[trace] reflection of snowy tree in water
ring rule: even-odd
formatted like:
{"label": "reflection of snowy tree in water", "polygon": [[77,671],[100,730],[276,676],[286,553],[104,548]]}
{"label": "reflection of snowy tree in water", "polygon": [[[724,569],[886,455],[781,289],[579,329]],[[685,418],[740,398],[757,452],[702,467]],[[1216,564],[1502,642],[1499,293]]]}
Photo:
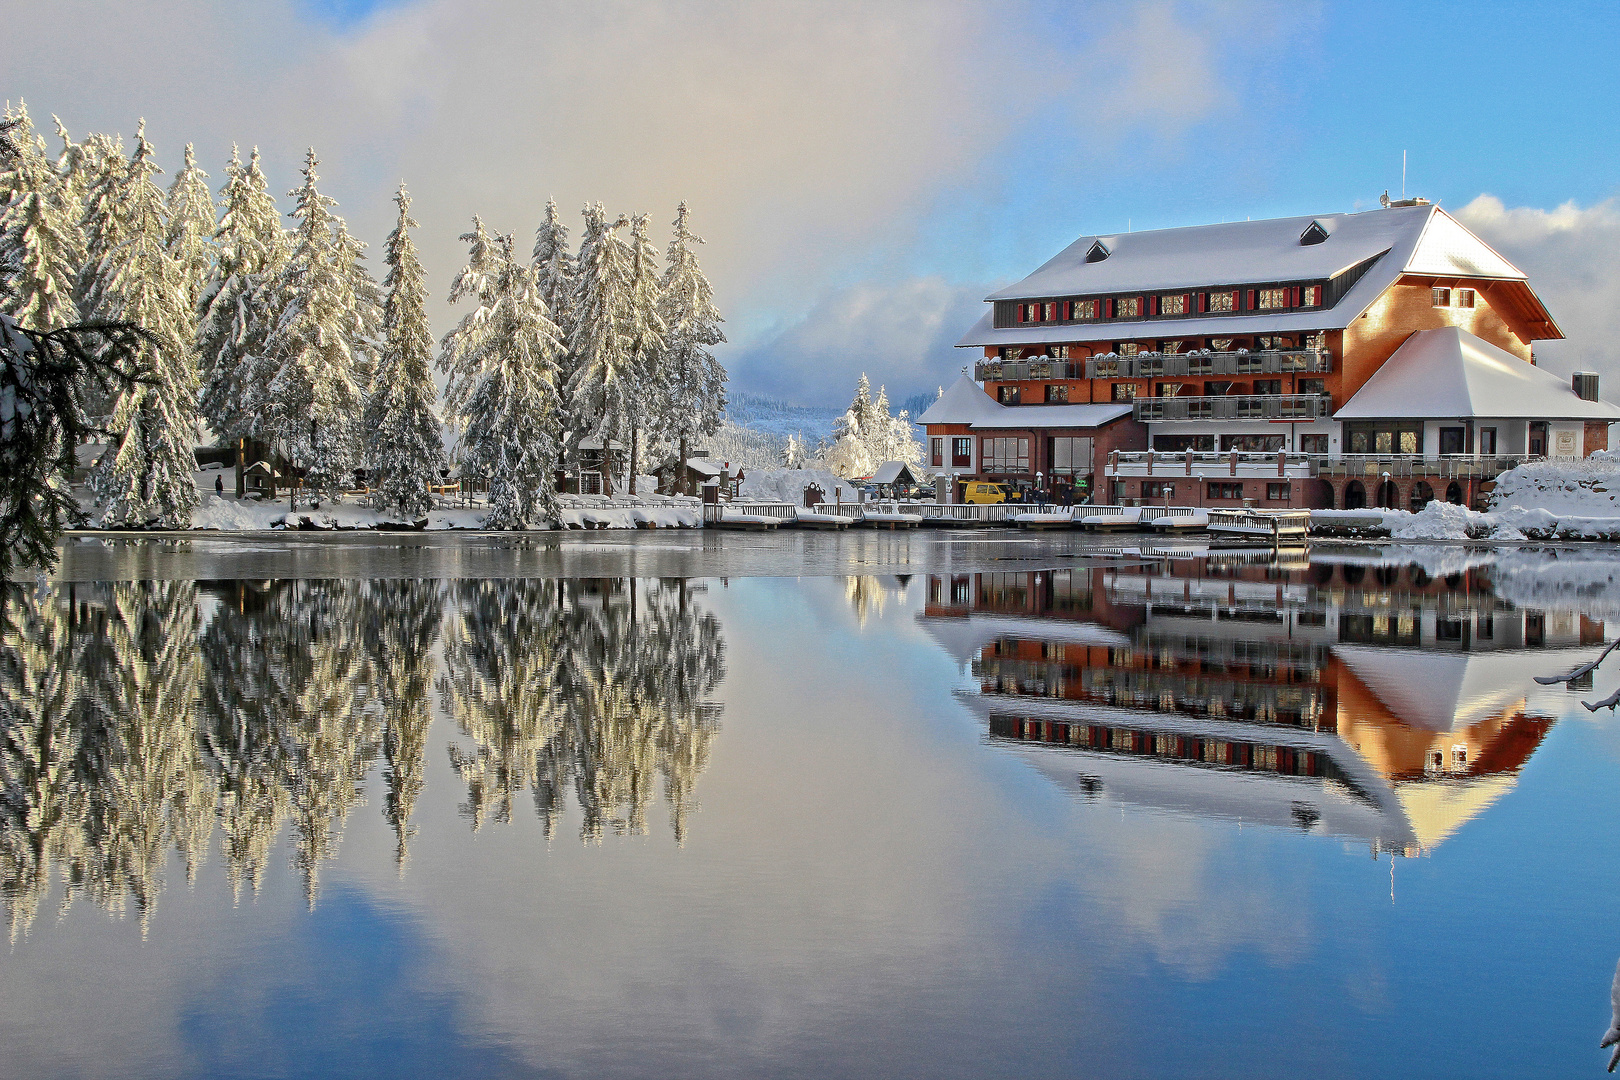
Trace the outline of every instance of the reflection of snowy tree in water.
{"label": "reflection of snowy tree in water", "polygon": [[145,926],[162,886],[162,869],[171,846],[184,857],[189,876],[203,859],[213,823],[215,796],[195,739],[196,694],[199,681],[195,588],[190,582],[139,582],[86,587],[30,599],[14,596],[3,642],[3,748],[0,763],[5,832],[0,848],[0,879],[13,935],[27,928],[50,884],[52,863],[63,870],[64,905],[81,892],[108,910],[122,913],[132,903]]}
{"label": "reflection of snowy tree in water", "polygon": [[456,615],[444,647],[448,673],[439,683],[443,704],[475,745],[471,751],[451,746],[451,759],[469,789],[464,811],[477,829],[486,817],[509,822],[516,794],[531,788],[548,837],[559,819],[570,785],[583,811],[582,837],[597,840],[610,828],[619,833],[645,833],[647,810],[661,776],[677,840],[683,842],[697,778],[706,767],[719,707],[701,701],[725,673],[719,621],[690,602],[687,582],[656,583],[614,579],[591,581],[472,581],[455,586]]}

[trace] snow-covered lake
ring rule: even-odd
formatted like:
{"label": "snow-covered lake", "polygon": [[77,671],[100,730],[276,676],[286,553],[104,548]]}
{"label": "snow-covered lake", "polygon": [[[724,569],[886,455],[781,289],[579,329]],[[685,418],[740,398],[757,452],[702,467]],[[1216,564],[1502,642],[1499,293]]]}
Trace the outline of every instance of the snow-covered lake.
{"label": "snow-covered lake", "polygon": [[12,596],[0,646],[0,898],[12,938],[0,975],[0,1074],[35,1077],[500,1076],[1597,1076],[1620,940],[1613,901],[1620,868],[1620,722],[1582,707],[1620,688],[1620,656],[1573,686],[1537,683],[1597,658],[1620,620],[1620,553],[1608,545],[1315,545],[1308,554],[1132,539],[980,533],[719,534],[304,534],[289,538],[69,539],[56,577]]}

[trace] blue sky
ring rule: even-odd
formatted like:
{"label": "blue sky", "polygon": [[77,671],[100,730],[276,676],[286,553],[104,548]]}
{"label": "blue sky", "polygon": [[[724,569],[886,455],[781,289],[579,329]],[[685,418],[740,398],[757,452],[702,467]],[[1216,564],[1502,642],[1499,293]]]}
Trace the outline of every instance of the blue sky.
{"label": "blue sky", "polygon": [[[36,118],[59,113],[71,130],[132,131],[138,114],[171,165],[188,139],[216,178],[232,140],[262,146],[275,187],[290,190],[305,145],[320,149],[324,183],[359,236],[378,246],[391,224],[390,192],[402,178],[411,183],[430,279],[441,298],[464,253],[457,239],[475,212],[526,244],[550,195],[573,222],[583,201],[600,199],[616,212],[650,211],[663,229],[680,198],[690,201],[731,340],[722,353],[738,387],[807,403],[842,403],[863,369],[898,398],[950,381],[965,359],[952,348],[993,286],[1023,275],[1081,234],[1371,207],[1384,189],[1399,193],[1402,150],[1409,152],[1408,191],[1440,201],[1527,270],[1571,338],[1540,351],[1550,366],[1608,368],[1605,338],[1620,282],[1607,254],[1620,240],[1620,152],[1608,112],[1620,95],[1611,51],[1620,34],[1620,4],[1194,2],[1118,3],[979,2],[736,4],[649,0],[585,5],[504,0],[274,0],[228,11],[205,0],[165,0],[110,8],[84,0],[0,0],[5,24],[43,44],[15,60],[3,96],[27,99]],[[435,312],[441,331],[455,318],[446,304]]]}

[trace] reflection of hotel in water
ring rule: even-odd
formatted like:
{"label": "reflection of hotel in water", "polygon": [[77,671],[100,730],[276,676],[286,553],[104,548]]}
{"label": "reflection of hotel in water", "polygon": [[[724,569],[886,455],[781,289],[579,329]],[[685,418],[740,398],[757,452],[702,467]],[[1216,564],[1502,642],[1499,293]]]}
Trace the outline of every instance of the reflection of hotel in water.
{"label": "reflection of hotel in water", "polygon": [[1508,791],[1554,720],[1527,705],[1533,676],[1567,670],[1592,650],[1558,656],[1556,651],[1602,642],[1604,626],[1578,615],[1520,610],[1493,596],[1485,571],[1473,569],[1436,579],[1417,566],[1380,565],[1376,559],[1287,563],[1271,557],[1186,555],[1066,570],[931,576],[923,623],[979,679],[979,692],[963,695],[996,740],[1021,742],[1037,766],[1068,789],[1142,805],[1366,839],[1374,848],[1412,855],[1434,847]]}

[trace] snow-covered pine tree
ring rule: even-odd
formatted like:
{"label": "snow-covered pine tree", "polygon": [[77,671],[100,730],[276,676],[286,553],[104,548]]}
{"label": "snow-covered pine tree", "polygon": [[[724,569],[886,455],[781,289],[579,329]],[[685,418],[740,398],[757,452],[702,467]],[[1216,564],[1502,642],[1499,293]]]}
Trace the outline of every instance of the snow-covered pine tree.
{"label": "snow-covered pine tree", "polygon": [[659,313],[661,293],[657,268],[657,253],[647,234],[648,214],[634,216],[631,223],[630,266],[627,312],[632,378],[636,385],[636,396],[643,406],[631,416],[628,493],[636,494],[643,435],[662,435],[664,412],[654,403],[666,401],[672,388],[669,371],[665,368],[666,323]]}
{"label": "snow-covered pine tree", "polygon": [[188,301],[193,311],[198,310],[199,301],[211,277],[216,254],[212,238],[216,227],[212,197],[206,184],[207,176],[196,164],[193,144],[188,143],[185,149],[183,164],[168,192],[167,205],[168,221],[167,250],[179,267],[186,285]]}
{"label": "snow-covered pine tree", "polygon": [[556,202],[554,198],[548,200],[544,220],[536,231],[532,262],[537,287],[550,312],[552,320],[566,342],[572,330],[571,304],[576,272],[575,260],[568,247],[568,228],[561,222]]}
{"label": "snow-covered pine tree", "polygon": [[[685,463],[692,438],[712,435],[718,429],[725,405],[726,371],[709,351],[711,347],[726,340],[718,325],[723,320],[713,301],[713,288],[699,267],[694,246],[705,242],[688,229],[688,205],[684,201],[678,205],[673,237],[666,251],[666,266],[660,285],[660,312],[666,325],[665,392],[662,398],[665,432],[679,444],[679,461]],[[677,471],[684,484],[685,468]]]}
{"label": "snow-covered pine tree", "polygon": [[434,347],[426,309],[427,291],[424,274],[410,232],[418,224],[409,217],[410,198],[403,183],[395,194],[400,218],[386,242],[384,259],[387,266],[381,352],[372,382],[364,417],[377,503],[411,520],[427,514],[433,505],[428,488],[445,459],[436,404],[437,392],[430,373]]}
{"label": "snow-covered pine tree", "polygon": [[361,386],[369,385],[381,345],[380,340],[384,303],[383,291],[365,266],[365,244],[348,233],[345,220],[336,218],[335,244],[342,255],[342,266],[345,278],[346,302],[350,311],[351,339],[354,344],[354,370],[357,381]]}
{"label": "snow-covered pine tree", "polygon": [[487,476],[490,480],[490,511],[483,525],[493,529],[523,529],[537,517],[557,514],[553,476],[559,459],[560,409],[557,391],[562,343],[538,290],[532,270],[515,259],[511,235],[490,236],[476,217],[474,231],[461,237],[471,245],[470,259],[452,284],[451,303],[473,296],[478,303],[443,340],[439,367],[447,373],[446,413],[459,435],[457,454],[464,476]]}
{"label": "snow-covered pine tree", "polygon": [[[569,447],[576,450],[581,438],[601,440],[606,454],[612,443],[625,441],[638,411],[643,409],[633,363],[633,343],[629,335],[630,251],[616,232],[629,223],[623,216],[610,223],[601,204],[586,205],[573,301],[574,324],[568,350],[573,368],[565,390]],[[611,469],[604,479],[611,493]]]}
{"label": "snow-covered pine tree", "polygon": [[254,148],[245,168],[234,145],[220,194],[221,215],[214,235],[218,253],[212,277],[199,302],[198,353],[203,386],[200,411],[217,435],[239,439],[253,426],[247,407],[254,358],[263,355],[265,342],[278,314],[276,285],[291,248]]}
{"label": "snow-covered pine tree", "polygon": [[85,241],[85,260],[80,272],[75,296],[82,314],[88,316],[91,308],[89,300],[98,278],[103,276],[102,263],[108,252],[122,244],[127,237],[127,220],[119,201],[126,183],[130,164],[124,153],[120,139],[101,133],[92,133],[68,155],[70,188],[83,193],[83,212],[81,226]]}
{"label": "snow-covered pine tree", "polygon": [[307,154],[302,185],[289,194],[297,203],[290,215],[298,220],[290,256],[279,276],[276,289],[280,315],[254,365],[246,400],[251,416],[251,435],[278,442],[289,460],[305,469],[304,487],[331,498],[340,491],[358,459],[357,431],[362,395],[355,378],[356,320],[353,304],[352,253],[339,241],[338,220],[331,210],[336,201],[318,192],[317,158],[312,148]]}
{"label": "snow-covered pine tree", "polygon": [[10,138],[18,150],[0,175],[0,191],[10,193],[0,212],[0,308],[26,330],[47,331],[80,321],[74,297],[80,265],[84,262],[84,239],[79,221],[80,211],[63,180],[45,154],[42,141],[33,133],[25,109],[18,109]]}
{"label": "snow-covered pine tree", "polygon": [[154,378],[123,389],[114,401],[110,429],[115,435],[91,475],[91,487],[104,509],[103,524],[113,526],[157,524],[167,528],[188,528],[196,500],[195,469],[197,375],[194,352],[194,319],[181,270],[166,250],[165,199],[152,177],[160,173],[142,123],[137,131],[137,149],[116,185],[105,185],[100,205],[112,208],[111,218],[98,231],[98,236],[119,238],[93,266],[81,311],[89,321],[133,323],[147,334],[141,364]]}

